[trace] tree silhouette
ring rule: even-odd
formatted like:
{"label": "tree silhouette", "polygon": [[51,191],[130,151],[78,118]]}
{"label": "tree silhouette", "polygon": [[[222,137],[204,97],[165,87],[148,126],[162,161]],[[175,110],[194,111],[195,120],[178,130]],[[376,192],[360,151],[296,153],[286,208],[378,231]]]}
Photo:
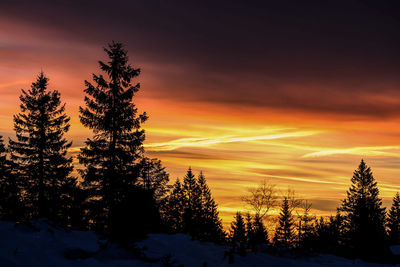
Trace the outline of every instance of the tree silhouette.
{"label": "tree silhouette", "polygon": [[14,128],[16,132],[17,141],[10,140],[9,147],[12,153],[11,157],[18,168],[18,173],[22,181],[25,194],[24,200],[30,209],[30,213],[28,217],[50,217],[55,220],[59,220],[62,216],[61,213],[63,186],[73,178],[69,177],[72,170],[72,158],[67,156],[67,149],[73,144],[65,139],[64,135],[69,129],[69,117],[64,113],[66,104],[62,104],[60,100],[60,93],[56,90],[48,90],[48,79],[42,71],[37,78],[36,82],[32,83],[31,89],[27,91],[23,90],[20,98],[21,102],[20,109],[20,113],[14,116]]}
{"label": "tree silhouette", "polygon": [[277,226],[274,238],[274,244],[279,247],[282,247],[289,248],[293,247],[295,240],[294,225],[294,221],[289,203],[289,199],[285,196],[282,202],[281,211],[279,217],[278,226]]}
{"label": "tree silhouette", "polygon": [[184,230],[183,213],[185,208],[186,202],[185,196],[183,190],[183,188],[179,179],[177,179],[173,185],[172,190],[168,196],[165,204],[163,207],[163,215],[166,225],[174,232],[183,232]]}
{"label": "tree silhouette", "polygon": [[13,172],[13,165],[11,161],[7,157],[7,150],[4,144],[2,135],[0,138],[0,219],[5,220],[11,220],[15,221],[21,219],[23,215],[23,208],[22,204],[20,200],[20,190],[15,172]]}
{"label": "tree silhouette", "polygon": [[269,210],[277,205],[277,193],[274,185],[270,183],[266,180],[264,180],[255,188],[249,188],[248,190],[249,194],[243,197],[242,199],[246,204],[250,206],[254,213],[261,219],[262,219],[268,214]]}
{"label": "tree silhouette", "polygon": [[199,238],[200,233],[200,229],[198,227],[198,223],[200,220],[200,216],[202,208],[201,197],[201,190],[193,173],[190,167],[183,180],[183,190],[185,198],[185,206],[183,212],[183,218],[184,232],[189,234],[195,238]]}
{"label": "tree silhouette", "polygon": [[[302,245],[306,245],[305,248],[313,250],[318,252],[325,253],[330,253],[345,256],[349,256],[349,250],[345,248],[344,243],[344,219],[338,211],[336,216],[330,216],[327,220],[322,217],[318,220],[316,220],[315,224],[314,231],[311,232],[306,240],[303,239]],[[306,244],[303,243],[307,240]]]}
{"label": "tree silhouette", "polygon": [[230,241],[233,248],[239,255],[245,255],[246,253],[246,243],[247,245],[246,228],[245,223],[242,216],[240,212],[237,212],[233,222],[231,224],[230,237]]}
{"label": "tree silhouette", "polygon": [[222,225],[217,207],[217,205],[214,200],[212,196],[211,191],[208,186],[205,177],[201,171],[198,178],[198,183],[200,194],[201,208],[197,216],[195,216],[199,218],[198,224],[201,234],[201,238],[202,240],[219,242],[223,241],[225,237],[225,233],[223,231]]}
{"label": "tree silhouette", "polygon": [[344,212],[344,217],[349,245],[355,248],[356,255],[367,259],[376,260],[387,254],[387,249],[385,239],[385,209],[382,205],[382,201],[379,197],[379,190],[370,168],[361,159],[358,169],[354,171],[353,176],[351,180],[352,184],[347,192],[347,198],[343,200],[340,211]]}
{"label": "tree silhouette", "polygon": [[268,244],[268,233],[266,228],[263,222],[262,218],[261,218],[256,214],[254,217],[253,223],[254,233],[254,241],[253,241],[256,247],[260,245]]}
{"label": "tree silhouette", "polygon": [[311,244],[310,245],[310,240],[312,233],[313,235],[314,227],[313,222],[315,219],[315,217],[310,215],[310,212],[312,204],[307,201],[302,202],[303,214],[299,215],[298,222],[298,242],[301,247],[305,248],[309,248]]}
{"label": "tree silhouette", "polygon": [[[116,234],[124,237],[120,223],[123,218],[121,206],[128,207],[137,203],[126,204],[132,200],[131,193],[138,190],[135,186],[138,177],[139,167],[138,162],[143,153],[143,142],[145,138],[144,130],[140,128],[141,124],[146,121],[147,117],[145,113],[139,115],[133,100],[134,95],[140,88],[140,84],[132,84],[133,80],[140,74],[140,69],[133,68],[128,62],[128,56],[121,43],[112,42],[104,50],[110,59],[106,63],[99,61],[100,68],[106,76],[93,74],[93,84],[85,80],[86,90],[85,107],[80,107],[80,120],[83,125],[93,130],[93,138],[88,138],[78,157],[80,162],[86,168],[79,170],[84,180],[84,184],[90,191],[90,202],[95,206],[92,206],[92,218],[99,229],[107,229],[112,235]],[[141,205],[149,204],[144,201]],[[130,213],[129,209],[124,213]]]}
{"label": "tree silhouette", "polygon": [[167,225],[174,232],[179,232],[188,234],[192,236],[192,238],[206,241],[221,242],[225,240],[225,234],[223,230],[221,221],[218,214],[217,205],[212,196],[211,191],[202,172],[199,175],[197,179],[191,169],[189,168],[183,180],[183,185],[178,178],[173,186],[171,191],[162,207],[164,220]]}
{"label": "tree silhouette", "polygon": [[246,216],[245,220],[246,232],[247,244],[247,248],[248,248],[254,251],[255,249],[255,231],[253,223],[253,219],[250,213],[247,213]]}
{"label": "tree silhouette", "polygon": [[165,171],[165,167],[163,167],[160,160],[156,159],[151,159],[144,157],[139,163],[139,174],[137,180],[137,185],[148,191],[152,191],[155,200],[160,206],[164,201],[167,193],[170,187],[166,184],[169,182],[169,174]]}
{"label": "tree silhouette", "polygon": [[83,229],[87,228],[89,219],[86,214],[88,207],[86,201],[87,197],[87,191],[81,187],[75,179],[71,179],[63,185],[62,192],[60,192],[60,197],[62,200],[61,212],[62,220],[61,220],[65,227],[70,227],[79,229]]}
{"label": "tree silhouette", "polygon": [[388,214],[387,224],[388,228],[389,240],[392,245],[395,245],[400,244],[400,196],[398,192],[397,192],[393,199],[393,202],[390,210]]}
{"label": "tree silhouette", "polygon": [[248,248],[255,252],[258,250],[259,246],[263,245],[268,244],[268,233],[266,228],[261,217],[257,214],[252,217],[249,212],[248,214],[247,212],[246,219],[246,228],[247,248]]}

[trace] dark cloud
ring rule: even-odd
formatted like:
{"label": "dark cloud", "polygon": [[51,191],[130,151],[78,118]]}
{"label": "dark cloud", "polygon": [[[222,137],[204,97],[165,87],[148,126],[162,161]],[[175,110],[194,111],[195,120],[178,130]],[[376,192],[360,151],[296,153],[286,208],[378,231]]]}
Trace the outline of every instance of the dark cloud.
{"label": "dark cloud", "polygon": [[[198,2],[184,1],[38,1],[5,1],[0,2],[0,17],[35,27],[46,43],[56,40],[73,45],[77,42],[100,46],[113,39],[126,43],[132,55],[140,62],[144,62],[143,69],[149,63],[161,66],[153,74],[163,86],[151,90],[154,97],[193,101],[215,102],[233,106],[253,106],[286,110],[376,117],[399,116],[399,102],[392,99],[400,99],[400,64],[399,3],[395,1],[254,1],[204,1]],[[376,98],[379,94],[387,97]]]}

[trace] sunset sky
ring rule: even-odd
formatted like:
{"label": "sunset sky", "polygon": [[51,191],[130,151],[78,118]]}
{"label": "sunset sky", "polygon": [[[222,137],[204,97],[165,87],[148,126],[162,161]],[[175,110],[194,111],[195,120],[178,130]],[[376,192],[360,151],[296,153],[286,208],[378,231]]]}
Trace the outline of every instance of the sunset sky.
{"label": "sunset sky", "polygon": [[84,80],[99,72],[97,60],[106,60],[102,47],[113,40],[124,43],[133,66],[142,68],[142,73],[137,80],[142,86],[135,100],[140,111],[146,111],[150,118],[145,125],[147,154],[162,160],[172,180],[183,176],[190,165],[196,173],[203,169],[225,222],[230,221],[234,212],[245,208],[240,198],[248,188],[267,178],[283,191],[289,187],[312,202],[315,214],[330,214],[334,212],[350,183],[350,178],[362,157],[372,169],[386,206],[400,186],[400,3],[393,1],[266,1],[201,1],[196,4],[189,1],[52,1],[17,1],[1,0],[0,6],[0,135],[13,137],[12,115],[18,112],[20,88],[27,89],[42,69],[50,79],[50,89],[60,90],[72,123],[68,138],[73,140],[72,155],[76,154],[83,142],[92,133],[79,123],[78,109],[83,103]]}

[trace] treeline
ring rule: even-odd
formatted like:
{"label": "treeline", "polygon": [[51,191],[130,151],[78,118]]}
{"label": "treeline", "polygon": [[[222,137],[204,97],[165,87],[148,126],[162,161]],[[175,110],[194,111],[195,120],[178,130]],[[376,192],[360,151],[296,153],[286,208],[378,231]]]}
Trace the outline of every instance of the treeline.
{"label": "treeline", "polygon": [[[188,234],[195,239],[225,244],[230,246],[229,256],[265,251],[272,253],[330,253],[348,257],[360,257],[367,260],[386,262],[392,262],[389,245],[400,244],[400,197],[397,193],[388,214],[382,204],[377,184],[369,167],[362,160],[351,180],[351,185],[335,216],[318,219],[310,214],[311,204],[297,199],[292,191],[279,198],[273,185],[264,182],[242,199],[252,208],[248,214],[237,213],[228,234],[224,231],[216,204],[202,172],[196,176],[189,167],[183,180],[177,179],[173,185],[169,185],[169,176],[159,159],[146,158],[143,143],[146,135],[141,125],[149,118],[146,113],[139,114],[133,100],[140,87],[134,80],[139,76],[140,70],[129,65],[127,53],[122,44],[113,42],[104,49],[108,58],[107,62],[99,61],[101,74],[92,74],[92,81],[85,81],[85,105],[80,108],[80,122],[92,132],[92,136],[86,140],[77,157],[79,178],[73,175],[73,158],[67,153],[72,143],[64,137],[71,127],[59,91],[48,89],[48,79],[42,71],[29,90],[22,90],[20,98],[20,112],[13,117],[16,138],[10,138],[7,147],[0,137],[0,219],[25,223],[40,218],[46,218],[51,222],[64,227],[94,230],[123,245],[129,245],[151,232],[178,233]],[[265,224],[276,206],[281,206],[275,230],[270,233]]]}
{"label": "treeline", "polygon": [[244,255],[249,251],[255,252],[261,249],[271,252],[295,255],[301,254],[326,253],[352,258],[359,258],[370,261],[390,263],[397,263],[398,259],[390,251],[390,245],[400,245],[400,196],[398,192],[395,196],[391,207],[388,213],[382,205],[382,201],[379,195],[379,190],[370,168],[369,168],[362,159],[351,180],[351,184],[346,197],[338,208],[335,216],[317,218],[310,214],[311,206],[309,202],[298,199],[292,191],[285,194],[280,202],[280,212],[274,233],[269,235],[259,216],[266,216],[270,209],[278,204],[276,192],[270,184],[263,183],[244,200],[253,208],[253,215],[244,216],[238,211],[231,225],[230,240],[233,253]]}
{"label": "treeline", "polygon": [[73,175],[73,159],[67,152],[73,143],[64,138],[70,127],[70,118],[65,112],[65,106],[58,91],[48,89],[48,79],[42,71],[28,90],[22,90],[20,98],[20,112],[14,116],[15,139],[10,137],[7,148],[0,136],[0,219],[26,223],[39,218],[47,218],[49,222],[68,228],[90,229],[105,235],[111,240],[127,245],[151,232],[178,232],[187,233],[198,239],[219,242],[223,242],[225,237],[218,214],[217,206],[212,197],[203,173],[196,179],[190,168],[181,186],[179,182],[171,188],[168,175],[160,160],[147,158],[144,153],[143,143],[146,135],[141,125],[148,119],[146,113],[139,114],[133,100],[140,87],[134,80],[140,73],[140,69],[132,67],[128,61],[127,52],[120,43],[113,42],[104,49],[108,58],[107,62],[99,61],[101,73],[92,75],[92,81],[85,81],[85,105],[79,109],[81,123],[93,132],[92,136],[86,140],[77,157],[79,178]]}

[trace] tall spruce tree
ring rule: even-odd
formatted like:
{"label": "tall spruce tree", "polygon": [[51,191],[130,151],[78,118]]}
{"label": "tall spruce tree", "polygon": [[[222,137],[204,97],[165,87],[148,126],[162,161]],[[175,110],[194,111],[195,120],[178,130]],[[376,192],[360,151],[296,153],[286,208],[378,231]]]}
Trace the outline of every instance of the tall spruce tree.
{"label": "tall spruce tree", "polygon": [[393,202],[390,210],[388,214],[387,224],[388,228],[388,230],[389,240],[392,245],[396,245],[400,244],[400,196],[398,192],[397,192],[393,199]]}
{"label": "tall spruce tree", "polygon": [[[148,199],[148,194],[139,191],[135,184],[138,178],[139,166],[138,162],[143,155],[143,142],[146,136],[140,125],[148,119],[145,113],[139,114],[133,100],[140,87],[139,83],[133,85],[133,79],[140,75],[140,69],[132,67],[128,62],[127,52],[121,43],[112,42],[104,50],[108,56],[108,62],[99,61],[100,68],[104,74],[97,75],[93,74],[93,84],[85,80],[86,90],[85,107],[80,107],[80,119],[82,124],[92,130],[94,135],[85,142],[85,147],[80,150],[79,161],[85,168],[80,172],[84,180],[84,184],[90,191],[90,198],[92,205],[92,219],[98,228],[107,230],[113,235],[115,234],[124,237],[122,224],[126,215],[134,213],[135,207],[143,211],[144,207],[136,203],[128,203],[142,200],[133,198],[133,194],[139,195],[144,194]],[[146,214],[136,214],[137,218],[130,218],[137,223],[139,219],[145,219]],[[131,209],[123,211],[122,206]],[[151,204],[143,200],[142,204]],[[148,207],[150,211],[154,207]],[[135,229],[139,232],[143,229]]]}
{"label": "tall spruce tree", "polygon": [[2,135],[0,137],[0,219],[5,220],[11,220],[15,221],[21,219],[23,214],[23,208],[22,204],[20,200],[20,187],[18,186],[17,177],[13,169],[13,165],[11,161],[7,158],[7,150],[4,144]]}
{"label": "tall spruce tree", "polygon": [[219,213],[215,202],[212,196],[211,191],[202,172],[201,171],[197,179],[200,192],[201,209],[199,210],[199,214],[196,216],[199,218],[198,225],[200,232],[200,237],[202,240],[219,242],[223,241],[225,237],[225,233],[223,232],[222,223],[219,217]]}
{"label": "tall spruce tree", "polygon": [[30,212],[28,218],[39,216],[40,217],[49,217],[59,221],[62,203],[61,195],[63,186],[71,180],[70,174],[72,170],[72,158],[67,156],[67,151],[72,143],[67,141],[64,137],[70,126],[69,122],[70,118],[65,114],[65,104],[61,104],[60,93],[56,90],[48,90],[48,79],[42,71],[38,76],[36,81],[32,83],[31,89],[27,91],[23,90],[20,98],[21,102],[20,109],[20,113],[14,116],[14,128],[16,132],[16,140],[10,140],[9,147],[12,153],[11,157],[18,168],[18,173],[22,181],[23,189],[25,193],[24,201],[30,208]]}
{"label": "tall spruce tree", "polygon": [[362,159],[357,170],[355,170],[351,180],[352,184],[347,192],[347,198],[343,200],[340,211],[344,212],[344,217],[349,245],[355,248],[355,252],[358,256],[373,260],[382,259],[388,251],[385,240],[386,235],[385,230],[385,209],[382,205],[382,201],[379,197],[379,192],[377,184],[370,169]]}
{"label": "tall spruce tree", "polygon": [[185,198],[185,207],[183,212],[184,232],[190,234],[193,238],[198,239],[201,233],[199,227],[199,223],[201,219],[200,216],[202,208],[201,197],[201,190],[198,183],[196,178],[191,169],[189,168],[183,180],[183,190]]}
{"label": "tall spruce tree", "polygon": [[289,203],[289,199],[285,196],[282,202],[281,211],[279,216],[279,220],[278,225],[275,232],[274,240],[274,244],[279,247],[289,248],[293,247],[295,240],[294,225],[294,221],[293,217]]}

